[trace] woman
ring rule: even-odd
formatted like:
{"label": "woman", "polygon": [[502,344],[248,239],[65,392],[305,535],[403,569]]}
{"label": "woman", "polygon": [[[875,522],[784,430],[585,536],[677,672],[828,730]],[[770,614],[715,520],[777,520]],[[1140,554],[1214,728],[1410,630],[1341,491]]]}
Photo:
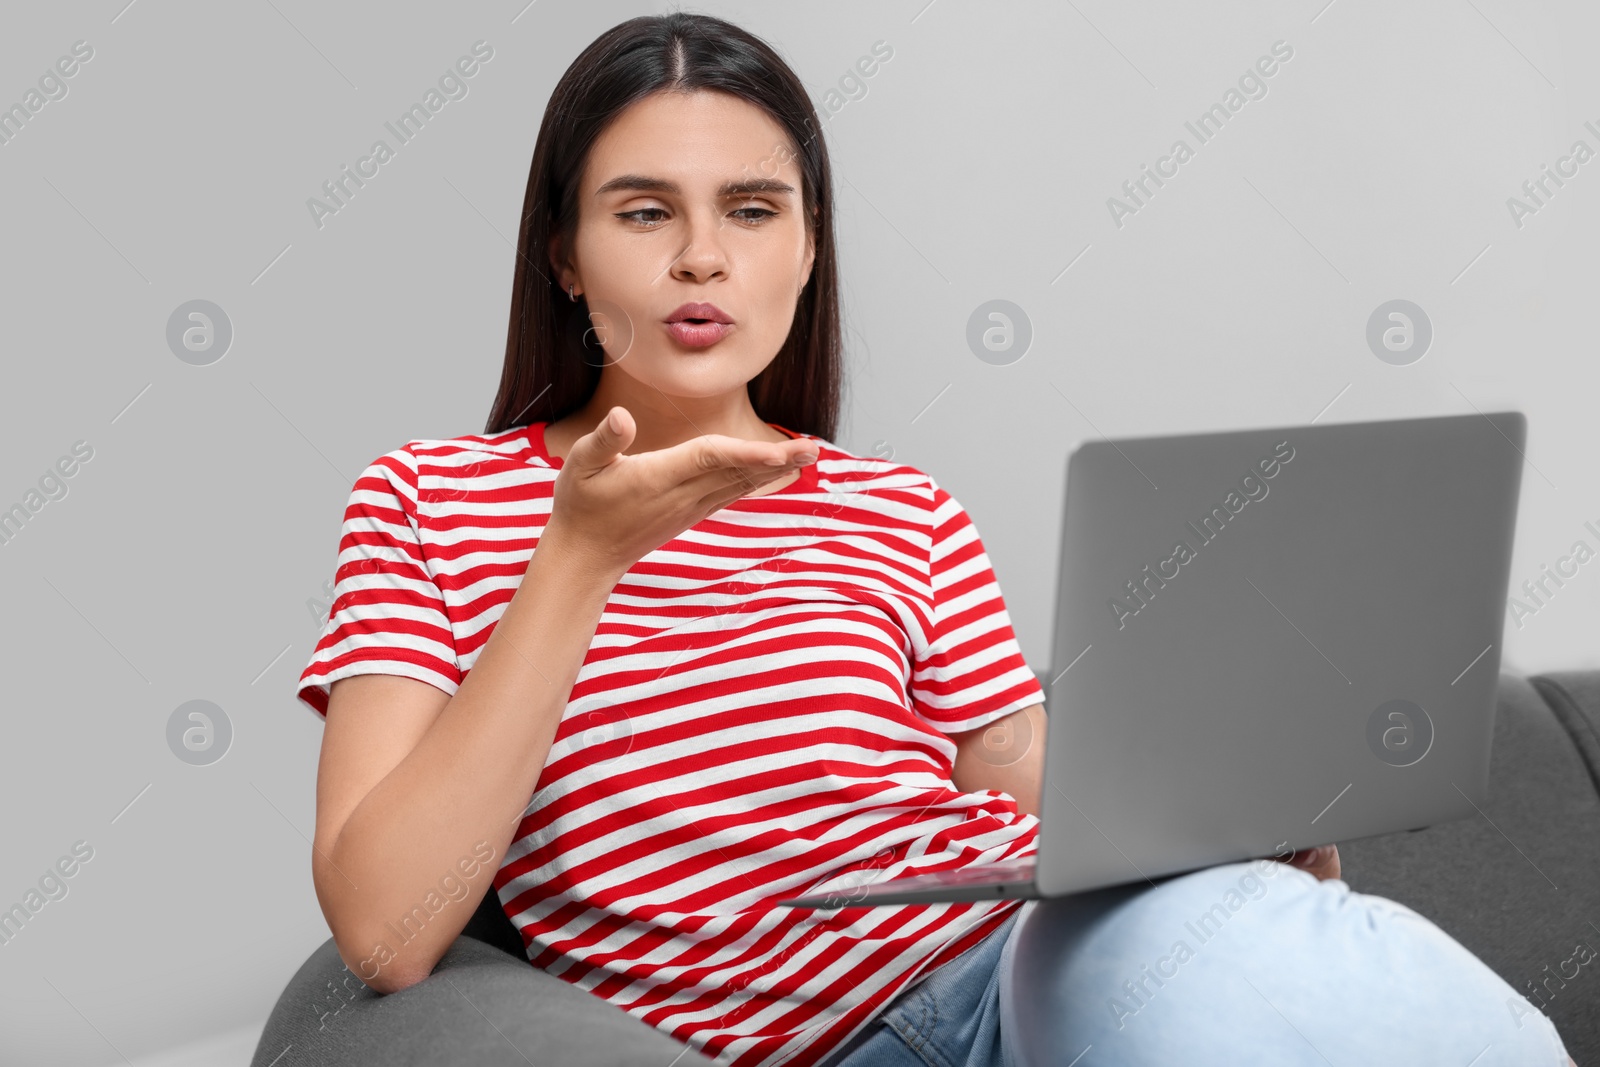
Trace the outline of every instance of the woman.
{"label": "woman", "polygon": [[[821,909],[778,907],[776,900],[907,874],[1028,855],[1034,850],[1043,741],[1042,689],[1023,659],[982,541],[960,503],[916,467],[833,445],[841,372],[830,172],[816,117],[796,76],[763,42],[717,18],[678,14],[629,20],[594,41],[554,89],[537,142],[524,208],[502,385],[484,434],[410,443],[375,460],[357,482],[344,518],[333,608],[298,695],[327,719],[318,782],[314,884],[343,959],[379,993],[424,980],[488,890],[523,934],[529,960],[725,1064],[1068,1064],[1111,1064],[1250,1062],[1436,1062],[1521,1063],[1534,1047],[1561,1065],[1555,1028],[1535,1012],[1520,1032],[1495,1015],[1511,989],[1438,929],[1395,903],[1349,892],[1331,847],[1284,863],[1241,863],[1065,900]],[[1250,902],[1213,941],[1176,955],[1172,929],[1230,892]],[[457,869],[471,892],[396,940],[391,921]],[[985,740],[1032,738],[998,759]]]}

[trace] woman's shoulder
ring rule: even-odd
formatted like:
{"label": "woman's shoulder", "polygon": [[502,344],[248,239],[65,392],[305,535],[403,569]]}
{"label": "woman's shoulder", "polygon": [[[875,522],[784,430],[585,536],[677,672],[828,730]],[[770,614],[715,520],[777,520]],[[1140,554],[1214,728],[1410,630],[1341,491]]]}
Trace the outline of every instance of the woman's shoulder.
{"label": "woman's shoulder", "polygon": [[530,442],[527,424],[496,433],[468,433],[446,438],[411,438],[384,453],[378,460],[401,460],[416,469],[429,466],[453,467],[465,464],[483,465],[488,462],[526,463],[535,452]]}
{"label": "woman's shoulder", "polygon": [[464,483],[503,474],[509,470],[529,471],[550,466],[530,445],[525,425],[497,433],[469,433],[447,438],[412,438],[374,458],[367,466],[358,480],[358,485],[374,477],[387,481],[403,495],[414,499],[442,486],[461,487]]}
{"label": "woman's shoulder", "polygon": [[896,456],[896,451],[890,442],[878,439],[860,448],[851,448],[823,438],[807,434],[819,444],[817,466],[819,489],[836,493],[863,493],[890,501],[903,500],[908,496],[931,504],[938,489],[937,483],[920,467]]}

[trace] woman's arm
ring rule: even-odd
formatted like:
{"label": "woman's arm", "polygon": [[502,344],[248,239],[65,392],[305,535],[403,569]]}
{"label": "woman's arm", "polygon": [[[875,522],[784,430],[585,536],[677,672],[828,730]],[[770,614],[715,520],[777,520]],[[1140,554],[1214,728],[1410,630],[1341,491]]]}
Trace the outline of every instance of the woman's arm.
{"label": "woman's arm", "polygon": [[1046,717],[1042,703],[1021,709],[978,729],[950,735],[958,748],[951,779],[962,792],[994,790],[1005,792],[1015,798],[1021,811],[1038,816],[1040,811],[1045,747]]}
{"label": "woman's arm", "polygon": [[[426,978],[468,921],[490,886],[545,764],[554,735],[612,589],[621,576],[547,539],[534,551],[524,577],[458,691],[450,696],[423,682],[392,675],[358,675],[332,683],[320,763],[312,873],[317,895],[344,963],[372,989],[386,994]],[[424,904],[429,898],[450,900],[435,913]]]}

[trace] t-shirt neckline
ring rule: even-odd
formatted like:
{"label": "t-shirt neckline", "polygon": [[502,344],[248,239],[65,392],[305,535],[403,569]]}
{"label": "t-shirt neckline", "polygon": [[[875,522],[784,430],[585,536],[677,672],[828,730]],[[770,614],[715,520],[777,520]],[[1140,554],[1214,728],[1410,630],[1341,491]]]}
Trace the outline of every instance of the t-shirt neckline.
{"label": "t-shirt neckline", "polygon": [[[799,468],[799,478],[777,490],[770,490],[755,497],[740,497],[725,507],[777,496],[810,492],[815,490],[818,484],[817,461]],[[526,441],[533,454],[545,462],[549,467],[558,470],[564,466],[564,459],[550,455],[545,438],[546,420],[528,424],[525,433]],[[795,439],[809,439],[815,444],[820,458],[821,447],[814,435],[800,434],[773,422],[766,422],[767,425]]]}

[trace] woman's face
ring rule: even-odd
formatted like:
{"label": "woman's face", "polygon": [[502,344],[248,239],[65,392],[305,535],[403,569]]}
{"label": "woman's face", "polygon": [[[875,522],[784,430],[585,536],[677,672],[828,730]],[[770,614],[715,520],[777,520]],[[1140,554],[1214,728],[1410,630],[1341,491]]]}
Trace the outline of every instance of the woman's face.
{"label": "woman's face", "polygon": [[[606,348],[607,376],[618,372],[673,397],[706,398],[745,392],[746,384],[768,366],[789,334],[799,295],[810,276],[814,253],[802,215],[800,170],[785,130],[755,106],[723,92],[702,91],[691,94],[659,93],[638,102],[619,115],[592,147],[580,187],[579,219],[573,248],[564,264],[553,241],[552,260],[563,288],[574,283],[589,307],[596,337]],[[665,322],[683,303],[712,303],[734,323],[717,341],[700,348],[674,337]]]}

